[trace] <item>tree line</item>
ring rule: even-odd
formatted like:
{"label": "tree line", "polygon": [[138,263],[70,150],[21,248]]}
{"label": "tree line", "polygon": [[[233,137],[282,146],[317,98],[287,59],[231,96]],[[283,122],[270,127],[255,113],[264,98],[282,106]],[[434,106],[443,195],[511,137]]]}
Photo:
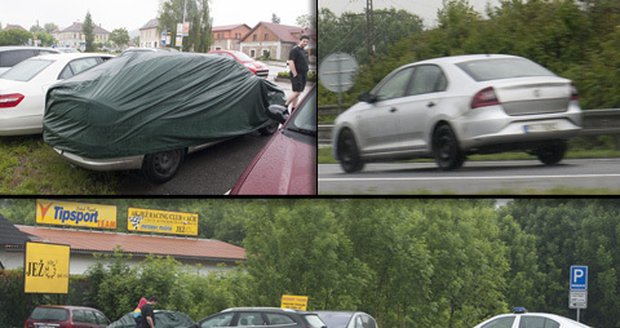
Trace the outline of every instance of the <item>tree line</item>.
{"label": "tree line", "polygon": [[[118,253],[90,268],[87,274],[71,279],[69,300],[73,303],[88,305],[101,309],[113,320],[130,311],[142,294],[157,293],[161,307],[185,312],[197,320],[226,307],[239,306],[279,306],[281,294],[308,295],[310,310],[358,310],[368,312],[377,319],[381,327],[446,327],[453,328],[470,327],[496,314],[509,312],[514,306],[524,306],[530,311],[554,313],[575,318],[567,303],[569,267],[574,264],[588,265],[590,270],[588,309],[581,312],[585,324],[597,327],[614,327],[620,324],[616,314],[620,300],[619,285],[620,255],[617,251],[620,240],[620,201],[616,199],[517,199],[499,208],[493,199],[424,199],[210,200],[175,199],[135,200],[106,199],[92,202],[114,204],[120,208],[128,205],[200,213],[201,236],[221,239],[245,247],[248,259],[235,269],[200,276],[169,258],[150,258],[136,268],[129,267],[124,256]],[[22,199],[0,201],[0,214],[15,222],[32,223],[34,204]],[[11,304],[0,304],[0,309],[13,309],[25,296],[17,289],[20,272],[12,272],[13,277],[0,284],[0,291]],[[25,318],[13,316],[13,325],[18,326]],[[9,275],[6,270],[0,277]]]}
{"label": "tree line", "polygon": [[[338,17],[326,8],[321,8],[319,12],[318,25],[321,32],[321,45],[319,49],[319,59],[333,52],[345,52],[354,55],[361,64],[353,89],[344,94],[345,103],[353,104],[359,94],[370,89],[392,70],[404,64],[435,57],[480,53],[499,53],[523,56],[541,64],[559,75],[573,80],[580,94],[580,101],[583,108],[620,108],[620,73],[617,68],[620,64],[620,30],[617,26],[620,19],[620,2],[613,0],[501,0],[499,6],[487,8],[486,17],[475,11],[467,0],[445,0],[437,15],[437,27],[424,29],[420,18],[414,14],[393,10],[374,10],[375,29],[373,42],[377,46],[374,58],[365,51],[365,18],[364,14],[345,13]],[[320,86],[319,104],[336,104],[336,95]]]}

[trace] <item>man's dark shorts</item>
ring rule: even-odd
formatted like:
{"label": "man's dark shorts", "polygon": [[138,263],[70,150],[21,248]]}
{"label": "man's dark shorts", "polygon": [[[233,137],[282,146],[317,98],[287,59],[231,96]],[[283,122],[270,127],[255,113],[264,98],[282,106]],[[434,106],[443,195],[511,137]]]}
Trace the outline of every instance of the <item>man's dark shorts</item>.
{"label": "man's dark shorts", "polygon": [[305,88],[306,82],[306,78],[307,80],[306,74],[297,74],[297,76],[291,78],[292,88],[293,91],[298,92],[303,92]]}

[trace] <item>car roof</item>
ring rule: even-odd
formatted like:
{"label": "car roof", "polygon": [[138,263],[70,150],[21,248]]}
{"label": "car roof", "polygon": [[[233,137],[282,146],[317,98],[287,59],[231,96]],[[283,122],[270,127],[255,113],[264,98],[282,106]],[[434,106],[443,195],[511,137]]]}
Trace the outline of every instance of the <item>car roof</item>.
{"label": "car roof", "polygon": [[57,50],[57,49],[45,47],[44,47],[24,46],[0,46],[0,52],[5,51],[18,50],[22,50],[26,49],[27,50],[44,50],[48,51],[61,52]]}
{"label": "car roof", "polygon": [[47,59],[59,60],[66,59],[72,59],[90,57],[107,57],[111,58],[115,57],[113,55],[98,53],[62,53],[58,54],[49,54],[30,58]]}
{"label": "car roof", "polygon": [[588,326],[582,323],[573,320],[569,318],[554,314],[541,312],[526,312],[524,313],[508,313],[495,316],[494,317],[489,319],[489,320],[495,318],[511,316],[539,316],[548,318],[552,319],[561,323],[569,323],[574,325],[578,325],[584,327],[588,327]]}
{"label": "car roof", "polygon": [[442,57],[429,59],[421,61],[415,62],[415,64],[429,63],[444,64],[455,64],[460,63],[466,61],[486,59],[512,58],[523,58],[521,57],[512,55],[500,54],[474,54],[470,55],[465,55]]}
{"label": "car roof", "polygon": [[39,308],[49,308],[68,309],[72,309],[70,310],[77,309],[84,309],[95,310],[100,311],[94,308],[84,306],[64,305],[40,305],[36,307]]}
{"label": "car roof", "polygon": [[314,313],[316,312],[310,312],[301,310],[289,309],[274,307],[235,307],[233,308],[228,308],[224,310],[220,311],[222,312],[243,311],[247,311],[268,312],[281,312],[296,313],[301,314]]}

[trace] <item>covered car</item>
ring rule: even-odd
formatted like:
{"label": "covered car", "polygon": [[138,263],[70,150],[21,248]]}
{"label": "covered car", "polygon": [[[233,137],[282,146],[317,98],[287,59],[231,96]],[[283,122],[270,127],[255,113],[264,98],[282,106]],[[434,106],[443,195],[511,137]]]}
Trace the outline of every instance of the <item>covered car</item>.
{"label": "covered car", "polygon": [[157,182],[167,181],[175,174],[184,156],[189,150],[204,144],[250,133],[258,130],[264,134],[272,134],[277,128],[277,122],[271,119],[268,107],[273,104],[284,104],[284,91],[271,82],[258,78],[238,63],[221,57],[201,54],[149,52],[128,54],[112,60],[82,74],[51,87],[47,94],[46,109],[43,121],[43,140],[73,163],[90,169],[103,170],[142,168],[148,179]]}
{"label": "covered car", "polygon": [[[160,310],[154,310],[155,321],[157,328],[186,328],[195,327],[195,322],[186,314],[178,311]],[[107,326],[107,328],[136,328],[136,323],[132,312],[126,314],[118,320]]]}

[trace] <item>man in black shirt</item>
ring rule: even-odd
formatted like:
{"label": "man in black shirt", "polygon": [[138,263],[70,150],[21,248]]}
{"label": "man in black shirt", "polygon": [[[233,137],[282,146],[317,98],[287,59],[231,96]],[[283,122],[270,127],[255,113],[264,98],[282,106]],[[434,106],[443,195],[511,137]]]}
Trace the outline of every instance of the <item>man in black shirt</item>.
{"label": "man in black shirt", "polygon": [[309,37],[302,34],[299,44],[291,49],[287,63],[290,69],[290,75],[292,87],[292,91],[286,102],[286,106],[291,105],[291,112],[296,108],[299,95],[304,90],[307,78],[308,69],[308,55],[305,49],[309,42]]}
{"label": "man in black shirt", "polygon": [[146,304],[142,306],[141,311],[141,324],[139,328],[155,328],[155,319],[153,311],[153,305],[154,307],[157,303],[157,297],[153,296],[151,296],[148,300]]}

